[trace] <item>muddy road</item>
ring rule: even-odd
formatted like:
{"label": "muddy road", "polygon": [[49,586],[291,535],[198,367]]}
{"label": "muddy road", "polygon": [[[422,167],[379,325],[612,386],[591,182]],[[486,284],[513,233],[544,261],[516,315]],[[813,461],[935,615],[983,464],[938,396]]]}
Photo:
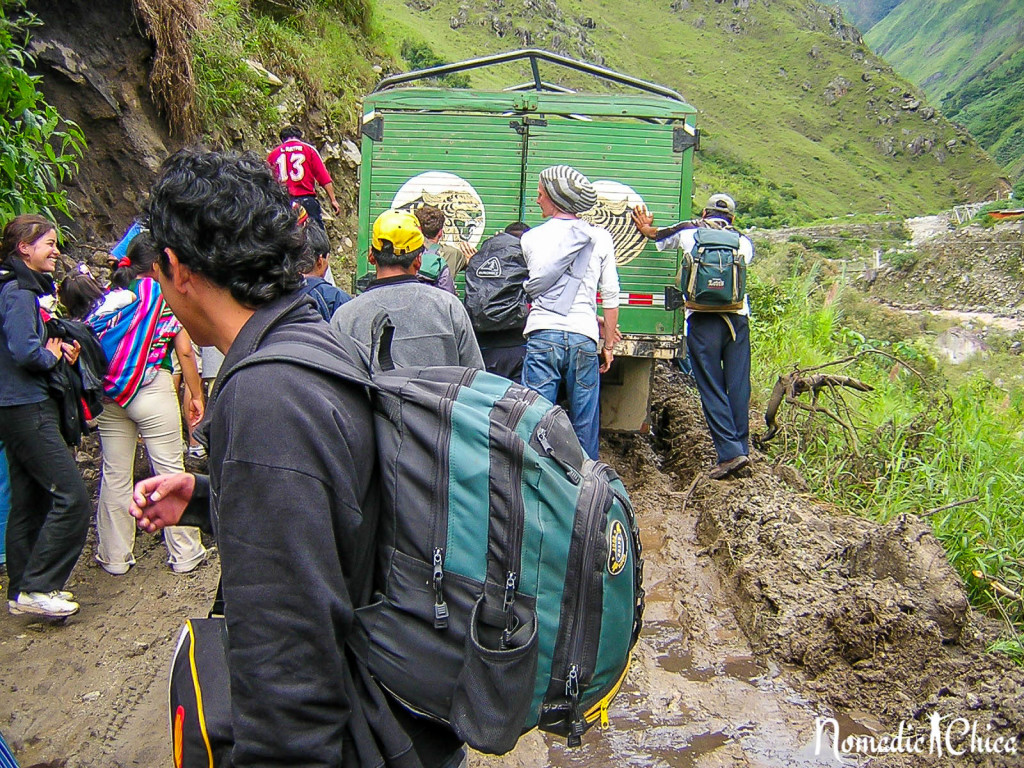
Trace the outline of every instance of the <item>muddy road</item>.
{"label": "muddy road", "polygon": [[[883,527],[814,502],[795,473],[760,456],[745,476],[718,483],[703,477],[712,457],[695,392],[684,377],[666,369],[658,372],[654,436],[606,440],[601,451],[622,473],[638,511],[645,550],[647,599],[645,625],[626,684],[611,708],[611,728],[588,732],[580,749],[568,750],[560,739],[532,732],[503,757],[470,756],[473,768],[563,766],[723,767],[1021,765],[1024,748],[1024,669],[983,650],[999,627],[968,609],[963,586],[924,523],[900,518]],[[123,577],[111,577],[93,564],[91,541],[71,580],[83,611],[61,626],[5,614],[0,621],[0,728],[24,768],[50,766],[93,768],[170,765],[166,694],[167,666],[183,618],[204,614],[217,583],[217,558],[190,575],[177,576],[166,567],[163,546],[144,535],[137,546],[138,565]],[[850,750],[832,748],[830,724],[818,745],[818,718],[833,718]],[[928,738],[937,727],[956,755]],[[879,752],[883,737],[902,750]]]}

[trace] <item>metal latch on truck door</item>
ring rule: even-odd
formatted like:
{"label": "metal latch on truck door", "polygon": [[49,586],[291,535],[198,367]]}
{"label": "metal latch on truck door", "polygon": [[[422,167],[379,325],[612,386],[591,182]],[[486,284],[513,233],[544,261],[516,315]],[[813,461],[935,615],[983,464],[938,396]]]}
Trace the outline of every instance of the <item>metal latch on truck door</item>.
{"label": "metal latch on truck door", "polygon": [[362,134],[377,142],[381,141],[383,137],[383,117],[375,111],[365,114],[361,128]]}
{"label": "metal latch on truck door", "polygon": [[511,120],[508,125],[514,130],[521,135],[525,133],[528,127],[533,126],[543,127],[547,126],[547,120],[542,118],[532,118],[527,116],[520,120]]}
{"label": "metal latch on truck door", "polygon": [[700,130],[684,123],[685,124],[673,126],[673,152],[680,153],[692,148],[696,151],[700,149]]}
{"label": "metal latch on truck door", "polygon": [[684,305],[684,297],[681,291],[673,286],[665,286],[664,291],[664,308],[668,311],[675,311]]}

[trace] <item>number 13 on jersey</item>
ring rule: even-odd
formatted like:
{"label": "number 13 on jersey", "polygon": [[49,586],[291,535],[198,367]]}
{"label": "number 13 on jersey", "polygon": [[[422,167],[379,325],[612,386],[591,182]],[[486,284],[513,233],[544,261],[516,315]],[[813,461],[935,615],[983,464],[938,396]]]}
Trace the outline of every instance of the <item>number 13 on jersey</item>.
{"label": "number 13 on jersey", "polygon": [[289,153],[281,152],[276,159],[278,177],[281,182],[289,180],[296,182],[301,181],[305,175],[305,170],[304,166],[306,159],[303,153]]}

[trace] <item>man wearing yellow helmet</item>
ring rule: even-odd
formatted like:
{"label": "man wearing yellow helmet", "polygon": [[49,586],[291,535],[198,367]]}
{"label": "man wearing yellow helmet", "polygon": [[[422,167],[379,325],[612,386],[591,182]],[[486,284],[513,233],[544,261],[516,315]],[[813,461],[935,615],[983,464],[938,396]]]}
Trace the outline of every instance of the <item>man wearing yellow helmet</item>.
{"label": "man wearing yellow helmet", "polygon": [[340,307],[330,323],[337,333],[350,336],[370,351],[385,322],[389,322],[395,328],[391,348],[391,357],[395,365],[401,367],[422,367],[436,365],[456,365],[484,369],[484,364],[466,309],[454,295],[421,282],[418,277],[425,240],[417,218],[410,212],[388,210],[379,215],[373,224],[369,261],[376,266],[377,275],[365,292]]}

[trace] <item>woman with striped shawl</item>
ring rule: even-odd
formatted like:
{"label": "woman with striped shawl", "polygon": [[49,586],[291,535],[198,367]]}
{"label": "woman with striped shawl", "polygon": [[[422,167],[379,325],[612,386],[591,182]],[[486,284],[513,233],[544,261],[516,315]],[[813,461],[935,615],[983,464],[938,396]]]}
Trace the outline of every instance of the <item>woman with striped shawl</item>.
{"label": "woman with striped shawl", "polygon": [[[96,300],[85,318],[96,332],[110,362],[103,388],[107,399],[97,422],[102,452],[102,472],[97,518],[97,561],[109,574],[124,575],[135,562],[133,551],[136,525],[128,512],[138,436],[142,436],[155,473],[184,472],[180,406],[172,377],[171,349],[176,351],[185,381],[194,398],[186,404],[186,417],[191,425],[198,424],[203,415],[202,389],[190,339],[163,299],[153,271],[158,251],[144,228],[135,234],[111,277],[112,290]],[[198,527],[172,527],[163,532],[171,569],[178,573],[190,572],[205,560],[207,553],[202,544]]]}

